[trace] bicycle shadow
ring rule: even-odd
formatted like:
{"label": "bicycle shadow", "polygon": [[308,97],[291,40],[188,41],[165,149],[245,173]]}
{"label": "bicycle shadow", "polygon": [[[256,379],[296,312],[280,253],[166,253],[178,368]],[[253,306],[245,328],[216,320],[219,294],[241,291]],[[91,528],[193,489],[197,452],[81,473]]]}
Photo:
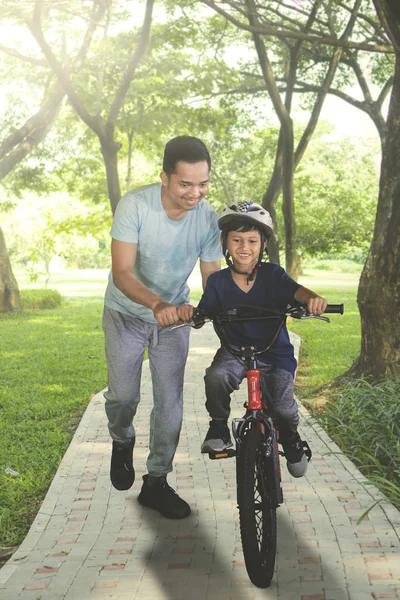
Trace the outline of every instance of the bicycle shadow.
{"label": "bicycle shadow", "polygon": [[[143,524],[154,532],[154,546],[142,557],[146,564],[146,571],[151,571],[153,577],[157,579],[163,595],[157,596],[157,600],[185,600],[189,599],[203,600],[207,598],[228,597],[232,600],[249,600],[253,596],[240,587],[244,585],[241,581],[233,582],[233,574],[234,566],[232,558],[233,548],[227,548],[224,556],[217,544],[218,529],[209,525],[201,515],[193,514],[181,521],[171,521],[162,517],[152,509],[143,509]],[[245,581],[246,587],[252,586],[251,582]]]}
{"label": "bicycle shadow", "polygon": [[[210,526],[202,515],[193,514],[182,521],[171,521],[162,517],[152,509],[143,509],[143,525],[151,530],[155,536],[153,546],[142,558],[152,579],[157,579],[161,595],[153,596],[159,600],[187,600],[189,596],[193,600],[204,600],[208,598],[226,597],[232,600],[252,600],[256,589],[267,600],[275,600],[278,596],[278,584],[280,594],[286,589],[291,592],[293,598],[299,585],[300,576],[309,577],[316,582],[319,576],[321,581],[329,579],[331,588],[343,589],[343,582],[340,577],[320,555],[317,539],[313,548],[307,536],[303,537],[293,524],[290,516],[283,511],[278,511],[278,534],[277,555],[274,577],[270,587],[263,590],[255,587],[248,578],[240,548],[233,561],[232,556],[233,548],[225,548],[218,542],[219,528]],[[235,573],[234,562],[239,559],[243,567]],[[235,545],[241,547],[239,538]]]}

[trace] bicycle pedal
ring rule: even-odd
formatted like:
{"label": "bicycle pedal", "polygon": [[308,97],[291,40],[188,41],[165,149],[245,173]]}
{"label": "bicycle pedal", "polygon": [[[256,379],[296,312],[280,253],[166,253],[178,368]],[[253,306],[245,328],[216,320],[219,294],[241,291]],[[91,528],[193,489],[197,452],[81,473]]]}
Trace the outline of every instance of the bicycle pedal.
{"label": "bicycle pedal", "polygon": [[216,460],[233,457],[236,456],[236,450],[234,449],[227,449],[227,450],[220,452],[212,452],[208,453],[211,460]]}

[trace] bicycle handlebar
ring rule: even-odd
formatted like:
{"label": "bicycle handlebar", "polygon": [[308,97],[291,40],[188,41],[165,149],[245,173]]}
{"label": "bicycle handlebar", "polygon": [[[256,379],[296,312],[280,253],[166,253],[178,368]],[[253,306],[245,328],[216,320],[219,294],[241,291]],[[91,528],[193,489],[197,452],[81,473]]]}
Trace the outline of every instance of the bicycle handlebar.
{"label": "bicycle handlebar", "polygon": [[328,304],[324,312],[325,313],[329,313],[334,314],[332,313],[344,314],[344,304]]}
{"label": "bicycle handlebar", "polygon": [[[237,315],[237,309],[233,308],[229,309],[217,316],[210,317],[203,313],[198,312],[194,312],[192,321],[170,327],[173,329],[188,326],[199,328],[207,322],[214,321],[220,323],[274,319],[278,318],[283,319],[289,316],[298,319],[306,319],[313,318],[323,320],[329,322],[329,318],[318,315],[308,314],[305,306],[300,305],[291,308],[284,312],[276,311],[268,309],[261,309],[268,313],[268,315],[254,316],[243,316]],[[330,314],[344,314],[344,304],[328,304],[324,312]]]}

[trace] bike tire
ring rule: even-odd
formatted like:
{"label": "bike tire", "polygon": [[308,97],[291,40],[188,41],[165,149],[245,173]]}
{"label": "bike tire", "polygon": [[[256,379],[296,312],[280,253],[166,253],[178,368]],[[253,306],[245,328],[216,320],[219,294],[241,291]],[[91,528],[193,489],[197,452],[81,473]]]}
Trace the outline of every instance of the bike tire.
{"label": "bike tire", "polygon": [[238,504],[242,545],[247,572],[252,583],[258,587],[265,588],[269,586],[273,577],[275,564],[277,538],[276,505],[276,496],[273,466],[273,457],[266,457],[263,445],[263,436],[257,428],[251,428],[244,434],[237,463]]}

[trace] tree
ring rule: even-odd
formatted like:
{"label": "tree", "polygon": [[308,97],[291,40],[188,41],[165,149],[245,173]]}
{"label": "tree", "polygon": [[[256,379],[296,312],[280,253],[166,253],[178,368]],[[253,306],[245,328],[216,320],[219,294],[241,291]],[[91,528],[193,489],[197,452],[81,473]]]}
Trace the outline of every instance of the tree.
{"label": "tree", "polygon": [[[37,112],[27,118],[25,122],[18,127],[13,126],[11,131],[6,134],[0,146],[0,182],[42,142],[52,127],[58,115],[64,96],[61,86],[56,84],[48,74],[40,78],[44,80],[44,96],[42,103]],[[17,282],[13,274],[3,233],[0,227],[0,312],[9,312],[20,309],[20,297]],[[89,17],[88,24],[81,46],[74,58],[68,57],[68,70],[79,70],[82,65],[92,38],[104,9],[94,1]],[[0,50],[5,53],[18,59],[45,70],[46,64],[35,57],[25,56],[15,49],[1,46]],[[17,17],[18,20],[25,17],[24,11],[17,8],[15,13],[10,9],[5,8],[2,16],[8,19]]]}
{"label": "tree", "polygon": [[[378,113],[392,82],[385,82],[377,102],[373,101],[356,55],[362,50],[384,53],[393,52],[381,29],[368,14],[364,15],[360,8],[367,11],[365,0],[355,0],[349,7],[346,3],[317,0],[313,3],[299,3],[278,1],[264,5],[248,0],[240,5],[234,0],[219,2],[212,0],[202,1],[222,15],[237,28],[252,34],[264,85],[256,84],[258,75],[252,70],[253,82],[247,69],[239,92],[259,93],[262,88],[267,90],[281,125],[279,140],[277,145],[275,167],[263,198],[263,203],[276,221],[275,205],[283,186],[283,196],[286,260],[286,268],[295,278],[299,267],[296,249],[293,178],[295,169],[301,161],[318,121],[324,101],[336,77],[338,84],[348,81],[348,76],[341,68],[345,63],[355,70],[366,99],[355,103],[374,117],[377,127],[382,125],[382,117]],[[295,149],[293,125],[291,116],[294,94],[299,92],[307,93],[307,106],[311,117]],[[270,248],[273,262],[279,262],[278,246],[272,244]],[[285,96],[283,101],[280,95],[283,91]],[[345,99],[346,94],[338,94]]]}
{"label": "tree", "polygon": [[137,42],[130,45],[130,53],[124,72],[120,74],[117,88],[111,101],[104,97],[104,75],[108,29],[111,19],[112,1],[107,4],[107,21],[104,31],[103,45],[104,61],[100,66],[100,71],[94,96],[88,106],[76,89],[68,71],[60,61],[46,39],[42,27],[42,17],[43,1],[37,0],[35,7],[33,20],[30,27],[31,31],[50,66],[53,70],[76,112],[82,120],[97,136],[99,140],[106,171],[108,192],[113,213],[121,196],[118,168],[118,155],[121,145],[115,138],[115,134],[118,116],[124,103],[130,85],[135,75],[136,70],[148,47],[151,26],[154,0],[146,0],[146,5],[143,23]]}
{"label": "tree", "polygon": [[400,303],[400,278],[399,274],[400,256],[400,79],[400,6],[396,0],[373,0],[379,19],[395,50],[395,65],[393,85],[387,120],[387,132],[383,148],[379,195],[374,232],[369,254],[361,276],[357,299],[361,317],[361,351],[355,372],[370,375],[376,378],[400,375],[400,314],[398,310]]}

